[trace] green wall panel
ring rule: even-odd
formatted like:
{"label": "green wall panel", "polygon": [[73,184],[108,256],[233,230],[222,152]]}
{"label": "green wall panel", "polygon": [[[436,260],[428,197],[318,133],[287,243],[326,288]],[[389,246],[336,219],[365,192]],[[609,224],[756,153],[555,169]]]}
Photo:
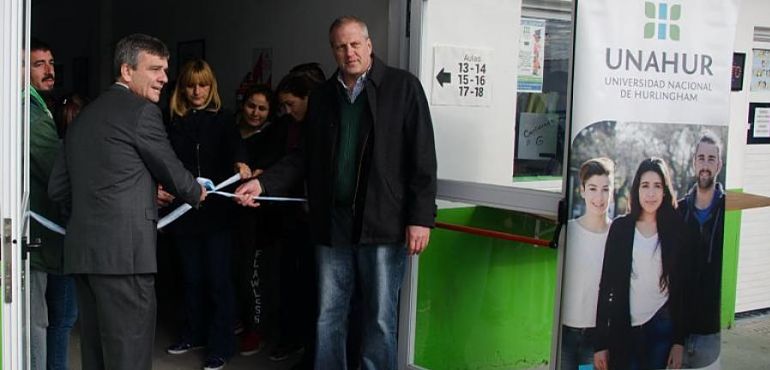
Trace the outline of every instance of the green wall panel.
{"label": "green wall panel", "polygon": [[[557,250],[438,229],[432,233],[431,247],[420,256],[415,346],[415,364],[431,369],[497,369],[528,368],[548,363],[550,357],[556,277]],[[512,212],[479,207],[439,211],[440,221],[532,236],[536,230],[544,230],[542,238],[550,239],[553,231],[552,223]]]}
{"label": "green wall panel", "polygon": [[[551,349],[557,267],[557,251],[524,244],[482,237],[435,228],[432,234],[430,247],[420,256],[415,341],[415,364],[433,370],[474,369],[526,369],[549,363]],[[526,235],[535,235],[536,230],[544,230],[540,238],[551,239],[554,224],[533,217],[512,212],[481,207],[439,210],[438,221]],[[735,303],[741,218],[741,211],[726,212],[723,271],[722,304],[722,323],[725,328],[732,326],[735,320]]]}
{"label": "green wall panel", "polygon": [[[725,215],[725,228],[723,246],[722,301],[721,316],[722,329],[734,326],[735,321],[735,306],[737,290],[738,261],[742,212],[738,210],[736,211],[727,211]],[[732,191],[742,191],[741,189],[729,190]]]}

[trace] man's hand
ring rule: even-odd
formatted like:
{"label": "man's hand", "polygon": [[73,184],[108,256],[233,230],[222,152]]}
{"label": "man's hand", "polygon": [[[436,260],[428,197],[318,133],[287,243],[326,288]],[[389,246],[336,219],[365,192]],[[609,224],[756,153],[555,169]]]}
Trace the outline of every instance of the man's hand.
{"label": "man's hand", "polygon": [[408,225],[406,229],[406,242],[408,250],[409,255],[415,255],[420,253],[425,250],[428,244],[429,240],[430,232],[430,228],[422,226],[416,225]]}
{"label": "man's hand", "polygon": [[244,163],[240,162],[236,162],[235,165],[236,171],[239,173],[241,180],[249,179],[250,178],[254,175],[249,167],[249,166]]}
{"label": "man's hand", "polygon": [[171,204],[175,198],[172,194],[169,193],[164,190],[162,185],[159,184],[157,187],[157,191],[156,202],[159,207],[165,207]]}
{"label": "man's hand", "polygon": [[237,187],[235,194],[235,199],[237,203],[243,206],[254,207],[258,207],[259,204],[254,197],[261,195],[262,191],[261,185],[258,179],[253,179]]}
{"label": "man's hand", "polygon": [[595,370],[608,370],[608,361],[609,355],[608,350],[604,350],[594,353],[594,366]]}
{"label": "man's hand", "polygon": [[683,345],[679,344],[674,344],[671,349],[669,355],[667,363],[667,369],[680,369],[682,365],[682,362],[684,349]]}
{"label": "man's hand", "polygon": [[201,184],[200,187],[201,187],[200,202],[203,202],[205,199],[207,195],[207,191],[205,187]]}

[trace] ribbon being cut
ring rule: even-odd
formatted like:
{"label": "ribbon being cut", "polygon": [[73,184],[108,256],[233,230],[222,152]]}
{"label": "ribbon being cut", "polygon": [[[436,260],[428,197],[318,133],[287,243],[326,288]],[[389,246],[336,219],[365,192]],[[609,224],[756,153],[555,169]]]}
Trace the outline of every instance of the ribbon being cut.
{"label": "ribbon being cut", "polygon": [[[233,193],[226,192],[219,190],[235,183],[240,180],[240,174],[235,174],[221,183],[216,185],[209,179],[201,177],[197,178],[198,183],[205,187],[209,194],[214,194],[231,198],[235,196]],[[159,220],[157,228],[161,229],[176,220],[192,208],[189,204],[183,204]],[[59,225],[30,210],[26,216],[31,217],[50,230],[63,235],[66,235],[66,229]],[[258,196],[253,198],[257,200],[270,201],[293,202],[304,202],[307,200],[303,198],[275,197],[263,196]]]}

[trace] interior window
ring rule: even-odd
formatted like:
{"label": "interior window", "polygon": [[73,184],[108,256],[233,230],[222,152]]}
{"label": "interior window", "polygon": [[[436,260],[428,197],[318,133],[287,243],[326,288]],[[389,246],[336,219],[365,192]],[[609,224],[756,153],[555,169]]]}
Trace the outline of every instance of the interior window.
{"label": "interior window", "polygon": [[540,42],[540,33],[544,33],[542,46],[536,45],[537,53],[544,53],[542,66],[536,65],[540,70],[532,75],[540,74],[542,80],[526,89],[521,89],[521,83],[517,94],[514,166],[513,176],[515,182],[559,179],[562,173],[563,150],[566,130],[567,89],[572,32],[571,1],[562,1],[545,7],[542,1],[524,1],[523,10],[523,18],[532,20],[537,24],[544,24],[544,29],[540,28],[532,32],[537,38],[535,42]]}

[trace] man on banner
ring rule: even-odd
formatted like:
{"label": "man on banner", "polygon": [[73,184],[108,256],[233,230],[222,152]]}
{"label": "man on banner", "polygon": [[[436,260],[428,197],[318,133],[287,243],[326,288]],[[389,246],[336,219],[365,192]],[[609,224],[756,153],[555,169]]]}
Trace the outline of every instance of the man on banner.
{"label": "man on banner", "polygon": [[706,132],[701,136],[696,145],[692,163],[696,182],[684,198],[678,201],[678,211],[687,225],[693,241],[690,282],[687,315],[689,319],[688,330],[683,361],[684,367],[697,368],[705,367],[716,360],[720,351],[720,329],[721,288],[725,200],[725,194],[722,184],[715,182],[722,168],[722,148],[719,140],[712,132]]}

